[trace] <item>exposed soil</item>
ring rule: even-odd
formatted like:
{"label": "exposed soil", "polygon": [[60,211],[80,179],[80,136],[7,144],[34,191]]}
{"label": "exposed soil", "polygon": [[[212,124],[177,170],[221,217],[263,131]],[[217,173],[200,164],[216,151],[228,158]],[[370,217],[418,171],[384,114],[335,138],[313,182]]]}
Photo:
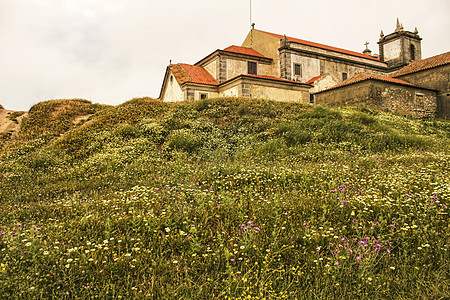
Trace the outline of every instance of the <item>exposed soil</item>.
{"label": "exposed soil", "polygon": [[18,132],[20,128],[21,120],[29,114],[26,112],[19,116],[15,118],[18,121],[16,122],[9,117],[16,111],[1,109],[0,110],[0,134],[3,133],[9,133],[13,136],[17,135]]}

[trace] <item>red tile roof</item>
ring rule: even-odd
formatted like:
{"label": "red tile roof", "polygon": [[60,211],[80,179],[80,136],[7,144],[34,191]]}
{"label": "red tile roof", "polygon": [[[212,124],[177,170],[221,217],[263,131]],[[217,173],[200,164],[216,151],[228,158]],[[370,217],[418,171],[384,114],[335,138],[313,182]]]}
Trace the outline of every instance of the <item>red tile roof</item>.
{"label": "red tile roof", "polygon": [[383,76],[379,75],[364,73],[360,73],[326,90],[325,91],[334,89],[353,84],[367,80],[376,80],[393,83],[410,86],[412,87],[416,87],[416,86],[405,81],[393,78]]}
{"label": "red tile roof", "polygon": [[203,84],[214,85],[218,85],[217,81],[213,77],[210,73],[200,66],[196,66],[185,64],[176,64],[169,66],[178,83],[181,85],[187,82]]}
{"label": "red tile roof", "polygon": [[224,49],[223,51],[238,53],[243,54],[251,55],[255,56],[264,57],[263,55],[256,51],[250,48],[232,45]]}
{"label": "red tile roof", "polygon": [[312,78],[304,83],[308,84],[312,84],[313,83],[322,77],[326,75],[327,74],[323,74]]}
{"label": "red tile roof", "polygon": [[[347,50],[339,48],[321,44],[304,40],[290,37],[285,37],[291,42],[301,44],[318,48],[336,52],[346,54],[363,58],[375,61],[382,62],[379,59],[365,54]],[[269,34],[276,37],[283,40],[284,36],[283,35],[262,31],[258,30],[258,31]]]}
{"label": "red tile roof", "polygon": [[449,52],[438,55],[429,58],[416,61],[390,75],[390,77],[398,77],[404,75],[421,71],[448,64],[450,63],[450,52]]}

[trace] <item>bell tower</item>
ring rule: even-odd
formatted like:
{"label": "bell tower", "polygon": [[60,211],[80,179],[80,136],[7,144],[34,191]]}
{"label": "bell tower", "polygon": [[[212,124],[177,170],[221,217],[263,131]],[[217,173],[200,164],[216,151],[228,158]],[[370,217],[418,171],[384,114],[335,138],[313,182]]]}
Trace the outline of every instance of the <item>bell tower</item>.
{"label": "bell tower", "polygon": [[385,36],[382,30],[378,43],[379,45],[380,59],[388,63],[389,70],[390,72],[395,71],[417,60],[421,60],[421,42],[422,38],[419,36],[417,28],[412,32],[404,30],[403,26],[397,18],[397,24],[394,32]]}

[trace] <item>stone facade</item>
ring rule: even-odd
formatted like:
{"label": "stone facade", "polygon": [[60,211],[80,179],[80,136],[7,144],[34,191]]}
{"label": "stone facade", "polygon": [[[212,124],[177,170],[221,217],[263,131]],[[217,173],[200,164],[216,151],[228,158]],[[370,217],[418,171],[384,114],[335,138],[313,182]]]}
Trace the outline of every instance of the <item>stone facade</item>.
{"label": "stone facade", "polygon": [[[421,39],[416,28],[413,33],[405,30],[398,20],[395,32],[387,35],[381,34],[379,41],[380,56],[372,55],[366,44],[366,49],[361,53],[258,30],[252,28],[241,46],[231,46],[222,50],[217,50],[190,67],[188,71],[175,74],[179,87],[172,87],[166,75],[160,98],[165,101],[195,100],[218,96],[260,97],[284,101],[301,101],[307,103],[320,103],[328,105],[360,105],[364,102],[368,105],[374,105],[386,110],[418,117],[428,116],[436,112],[441,116],[449,117],[450,111],[448,67],[436,68],[426,66],[427,71],[407,75],[403,74],[397,81],[392,78],[399,72],[421,60]],[[370,89],[366,82],[356,84],[355,78],[363,74],[371,74],[370,81]],[[414,106],[416,100],[425,106],[422,110]],[[326,100],[324,95],[331,97]],[[450,63],[450,58],[444,65]],[[200,75],[208,79],[203,80]],[[363,87],[360,91],[357,87]]]}
{"label": "stone facade", "polygon": [[413,62],[421,59],[421,39],[416,28],[414,32],[405,31],[397,18],[397,25],[395,32],[386,36],[382,32],[379,42],[380,60],[387,62],[389,70],[387,70],[388,73],[399,69]]}
{"label": "stone facade", "polygon": [[402,85],[375,80],[366,80],[342,87],[323,91],[316,94],[315,97],[316,104],[331,106],[368,107],[376,107],[386,111],[397,113],[402,115],[420,118],[425,117],[430,117],[435,115],[437,110],[436,99],[436,91],[410,86]]}
{"label": "stone facade", "polygon": [[396,77],[398,78],[422,87],[437,90],[437,114],[439,117],[450,118],[450,64],[445,65],[434,68],[412,73]]}

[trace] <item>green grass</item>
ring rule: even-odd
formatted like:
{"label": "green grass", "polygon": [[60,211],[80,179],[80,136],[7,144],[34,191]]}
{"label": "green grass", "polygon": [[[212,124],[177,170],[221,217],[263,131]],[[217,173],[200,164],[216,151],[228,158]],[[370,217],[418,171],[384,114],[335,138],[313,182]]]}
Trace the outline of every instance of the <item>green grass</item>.
{"label": "green grass", "polygon": [[[448,220],[450,197],[449,147],[450,129],[448,121],[436,119],[414,120],[372,110],[338,109],[254,99],[223,98],[181,103],[165,103],[145,98],[134,99],[116,107],[95,105],[83,100],[40,103],[30,110],[28,120],[18,138],[9,143],[0,160],[0,298],[23,299],[121,298],[182,299],[438,299],[450,296],[449,252],[450,232]],[[93,114],[86,122],[74,123],[76,116]]]}

